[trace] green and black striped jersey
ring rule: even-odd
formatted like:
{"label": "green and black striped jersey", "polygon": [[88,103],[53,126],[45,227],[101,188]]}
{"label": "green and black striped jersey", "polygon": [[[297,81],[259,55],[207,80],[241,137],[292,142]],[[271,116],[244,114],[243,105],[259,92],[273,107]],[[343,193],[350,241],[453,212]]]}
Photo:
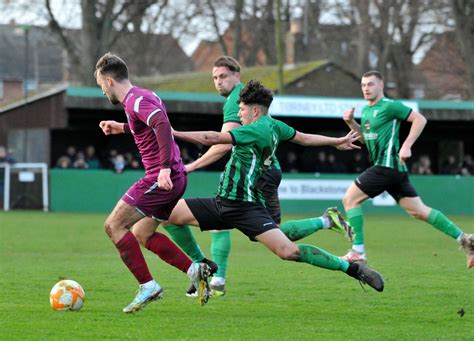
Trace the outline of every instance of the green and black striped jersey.
{"label": "green and black striped jersey", "polygon": [[236,128],[230,131],[234,145],[231,156],[222,175],[217,194],[218,196],[232,200],[264,203],[263,195],[256,186],[258,178],[273,164],[274,155],[279,142],[292,139],[296,133],[294,129],[286,124],[267,115],[263,115],[260,119],[253,123]]}
{"label": "green and black striped jersey", "polygon": [[[240,119],[238,115],[239,111],[239,104],[238,102],[241,89],[245,86],[241,83],[238,83],[231,92],[227,98],[223,108],[223,123],[234,122],[241,123]],[[270,168],[280,170],[281,168],[277,158],[274,155],[273,162]]]}
{"label": "green and black striped jersey", "polygon": [[406,120],[411,113],[411,109],[397,100],[382,98],[377,103],[372,106],[365,106],[362,110],[361,126],[371,161],[375,165],[393,168],[402,171],[407,171],[406,165],[401,165],[398,154],[400,147],[399,131],[401,121]]}

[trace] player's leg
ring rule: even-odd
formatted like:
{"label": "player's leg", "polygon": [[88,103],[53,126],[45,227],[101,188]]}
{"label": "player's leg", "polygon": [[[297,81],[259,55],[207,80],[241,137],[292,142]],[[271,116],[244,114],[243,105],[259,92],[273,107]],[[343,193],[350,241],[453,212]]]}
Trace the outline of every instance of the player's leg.
{"label": "player's leg", "polygon": [[178,226],[171,224],[167,224],[162,226],[168,233],[176,244],[195,262],[201,262],[206,257],[199,246],[196,241],[189,225]]}
{"label": "player's leg", "polygon": [[419,196],[414,197],[404,197],[399,200],[399,204],[407,213],[415,218],[426,222],[457,241],[463,248],[467,256],[467,267],[470,268],[474,267],[474,235],[465,233],[453,222],[441,212],[425,205]]}
{"label": "player's leg", "polygon": [[313,218],[298,220],[291,220],[279,225],[282,231],[290,240],[295,241],[302,239],[322,229],[329,229],[344,235],[348,237],[350,241],[352,241],[353,235],[353,230],[349,223],[345,221],[342,215],[335,206],[325,210],[323,216]]}
{"label": "player's leg", "polygon": [[146,217],[136,223],[132,228],[132,232],[140,243],[142,245],[160,257],[162,260],[175,267],[186,274],[193,262],[165,235],[156,231],[159,222],[152,218]]}
{"label": "player's leg", "polygon": [[214,275],[210,282],[211,294],[214,297],[219,297],[224,296],[226,292],[225,287],[225,281],[226,273],[231,246],[231,235],[229,230],[222,231],[211,231],[211,257],[213,261],[215,261],[218,267],[217,271]]}
{"label": "player's leg", "polygon": [[344,272],[350,276],[366,283],[378,291],[383,291],[384,286],[384,282],[379,273],[363,264],[354,263],[350,263],[322,249],[315,246],[303,244],[296,245],[291,241],[278,229],[271,229],[254,237],[282,259],[306,263],[315,266],[331,270],[336,270]]}
{"label": "player's leg", "polygon": [[130,271],[135,277],[140,285],[140,289],[137,295],[130,305],[124,308],[123,312],[130,313],[140,310],[150,302],[160,298],[162,294],[162,289],[159,284],[154,281],[149,270],[142,253],[138,242],[133,234],[128,229],[144,216],[134,208],[122,200],[120,200],[107,219],[105,223],[105,228],[106,232],[118,250],[123,261]]}
{"label": "player's leg", "polygon": [[360,189],[354,182],[350,186],[346,192],[343,199],[343,203],[349,223],[352,226],[354,235],[352,248],[346,255],[342,256],[342,259],[351,262],[359,261],[366,262],[364,234],[364,225],[363,212],[361,206],[362,203],[370,197]]}
{"label": "player's leg", "polygon": [[[192,279],[192,286],[198,289],[198,295],[202,304],[205,304],[209,298],[210,290],[208,279],[211,275],[217,271],[217,264],[214,262],[205,258],[200,263],[200,271],[195,273],[198,276]],[[177,229],[182,228],[187,228],[191,225],[199,227],[199,223],[187,203],[185,199],[180,199],[172,211],[167,222],[163,223],[166,225],[174,225]]]}

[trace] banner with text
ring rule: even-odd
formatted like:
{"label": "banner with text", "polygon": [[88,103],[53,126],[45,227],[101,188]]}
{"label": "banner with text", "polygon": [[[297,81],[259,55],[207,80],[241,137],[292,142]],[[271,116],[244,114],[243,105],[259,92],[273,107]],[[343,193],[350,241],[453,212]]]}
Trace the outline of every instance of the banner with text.
{"label": "banner with text", "polygon": [[[367,103],[364,99],[330,98],[322,98],[295,96],[275,96],[275,97],[269,109],[269,114],[273,116],[310,117],[341,118],[344,111],[353,107],[355,108],[355,118],[360,118],[362,109]],[[418,111],[418,103],[414,101],[403,100],[402,103],[416,111]]]}
{"label": "banner with text", "polygon": [[[345,193],[353,181],[351,180],[318,180],[293,179],[289,180],[282,180],[279,189],[279,198],[283,200],[342,200]],[[395,200],[387,193],[385,192],[373,199],[372,204],[375,206],[392,206],[396,204]]]}

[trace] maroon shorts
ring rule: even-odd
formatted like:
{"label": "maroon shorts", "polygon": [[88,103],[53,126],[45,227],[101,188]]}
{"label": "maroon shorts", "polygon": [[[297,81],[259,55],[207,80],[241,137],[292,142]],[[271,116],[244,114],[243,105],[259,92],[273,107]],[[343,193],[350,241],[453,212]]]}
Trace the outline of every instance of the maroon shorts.
{"label": "maroon shorts", "polygon": [[187,177],[183,173],[183,176],[173,179],[173,190],[168,191],[158,188],[157,177],[146,177],[142,178],[129,188],[127,192],[122,196],[122,200],[131,206],[135,207],[139,212],[146,216],[161,220],[167,220],[172,210],[184,193],[186,189],[187,181]]}

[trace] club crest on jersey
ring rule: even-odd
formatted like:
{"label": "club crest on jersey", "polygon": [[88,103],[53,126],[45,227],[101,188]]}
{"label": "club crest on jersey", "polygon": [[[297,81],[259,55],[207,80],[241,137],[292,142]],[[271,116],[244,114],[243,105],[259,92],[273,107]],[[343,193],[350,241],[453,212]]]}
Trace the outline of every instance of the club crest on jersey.
{"label": "club crest on jersey", "polygon": [[373,114],[374,119],[377,115],[378,113],[378,110],[374,110],[373,113]]}
{"label": "club crest on jersey", "polygon": [[365,140],[373,140],[377,139],[378,135],[377,133],[373,133],[369,132],[371,127],[370,120],[367,120],[364,125],[364,128],[366,132],[363,133]]}
{"label": "club crest on jersey", "polygon": [[370,121],[371,120],[367,120],[364,125],[364,127],[366,131],[370,131],[371,126]]}

